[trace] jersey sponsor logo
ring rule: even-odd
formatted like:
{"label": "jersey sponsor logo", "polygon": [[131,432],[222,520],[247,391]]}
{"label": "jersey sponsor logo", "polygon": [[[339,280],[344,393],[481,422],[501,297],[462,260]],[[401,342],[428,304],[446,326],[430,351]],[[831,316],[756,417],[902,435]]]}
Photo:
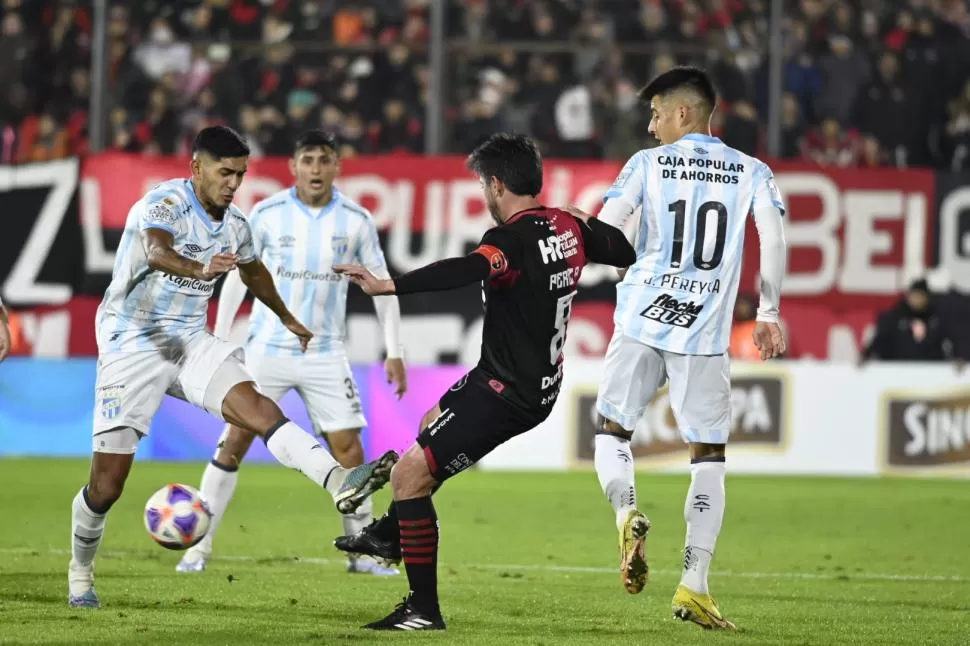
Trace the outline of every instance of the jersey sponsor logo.
{"label": "jersey sponsor logo", "polygon": [[687,300],[680,301],[666,294],[662,294],[655,299],[653,303],[641,312],[641,316],[664,324],[687,328],[691,327],[696,321],[704,306]]}
{"label": "jersey sponsor logo", "polygon": [[344,279],[341,275],[328,272],[315,272],[308,270],[296,271],[287,269],[279,265],[276,271],[276,277],[287,280],[297,280],[327,282],[339,282]]}
{"label": "jersey sponsor logo", "polygon": [[110,385],[98,389],[97,397],[99,409],[102,418],[109,420],[119,416],[122,409],[122,400],[125,387],[122,385]]}
{"label": "jersey sponsor logo", "polygon": [[168,274],[163,274],[167,279],[181,290],[195,292],[195,295],[211,295],[214,289],[215,284],[215,280],[209,281],[203,281],[203,280]]}
{"label": "jersey sponsor logo", "polygon": [[496,379],[489,379],[488,384],[496,393],[501,394],[505,390],[506,386],[504,383]]}
{"label": "jersey sponsor logo", "polygon": [[[772,452],[784,444],[790,425],[786,406],[788,383],[783,376],[768,375],[755,377],[734,376],[731,385],[731,425],[730,444],[743,444],[749,450],[761,449]],[[635,460],[682,460],[684,442],[669,400],[669,390],[666,384],[654,394],[635,427],[631,447]],[[572,453],[579,462],[592,462],[594,455],[595,436],[601,425],[596,406],[596,395],[590,392],[576,394],[569,404],[575,412],[578,426]]]}
{"label": "jersey sponsor logo", "polygon": [[456,457],[443,466],[443,467],[449,474],[454,475],[470,467],[473,463],[467,456],[465,453],[459,453]]}
{"label": "jersey sponsor logo", "polygon": [[570,229],[558,235],[554,235],[547,238],[538,240],[539,250],[544,264],[567,259],[575,255],[579,252],[579,240]]}
{"label": "jersey sponsor logo", "polygon": [[283,235],[278,238],[278,243],[279,247],[284,248],[291,248],[295,246],[296,240],[295,236],[287,235]]}
{"label": "jersey sponsor logo", "polygon": [[495,277],[504,274],[508,268],[508,262],[506,257],[500,249],[491,245],[481,245],[473,252],[480,254],[488,260],[490,267],[490,276]]}
{"label": "jersey sponsor logo", "polygon": [[884,466],[889,470],[900,472],[923,470],[938,470],[949,467],[965,470],[970,461],[970,387],[960,391],[944,394],[927,392],[889,393],[884,402],[885,410],[883,436],[887,438],[883,460]]}
{"label": "jersey sponsor logo", "polygon": [[721,287],[719,279],[708,281],[689,279],[677,274],[655,274],[644,280],[643,284],[648,286],[674,290],[688,293],[701,295],[706,294],[719,294]]}
{"label": "jersey sponsor logo", "polygon": [[349,249],[349,237],[345,234],[339,234],[332,237],[331,242],[333,252],[338,255],[343,255],[347,253]]}

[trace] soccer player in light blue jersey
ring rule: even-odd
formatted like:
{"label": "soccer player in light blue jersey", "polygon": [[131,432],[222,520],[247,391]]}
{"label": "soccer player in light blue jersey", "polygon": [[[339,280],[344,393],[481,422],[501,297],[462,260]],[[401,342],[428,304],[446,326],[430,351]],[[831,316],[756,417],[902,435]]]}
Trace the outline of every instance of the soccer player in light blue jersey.
{"label": "soccer player in light blue jersey", "polygon": [[[290,166],[296,185],[255,204],[249,219],[256,254],[268,268],[287,307],[298,314],[314,335],[305,352],[279,319],[262,303],[254,304],[245,350],[247,367],[263,393],[277,402],[291,389],[296,389],[305,403],[316,430],[324,436],[335,457],[345,468],[360,465],[365,460],[359,432],[366,422],[344,345],[348,280],[331,270],[332,265],[347,262],[360,263],[385,279],[390,277],[370,213],[342,194],[333,184],[340,170],[335,136],[315,129],[298,136]],[[202,476],[201,490],[214,515],[206,538],[188,551],[176,569],[181,572],[203,571],[212,552],[213,537],[235,490],[239,467],[254,437],[240,428],[227,425],[214,457]],[[408,388],[399,337],[400,311],[397,296],[375,296],[375,307],[384,330],[384,341],[387,351],[386,374],[400,398]],[[222,289],[215,327],[217,337],[228,338],[233,320],[247,289],[238,277],[230,273]],[[343,518],[345,534],[355,534],[373,520],[370,500]],[[369,557],[350,557],[347,571],[387,575],[399,573]]]}
{"label": "soccer player in light blue jersey", "polygon": [[95,608],[100,606],[94,587],[93,561],[103,535],[107,512],[122,493],[140,439],[149,433],[151,422],[165,394],[181,398],[252,434],[261,436],[271,453],[284,465],[298,470],[331,493],[341,513],[350,513],[387,480],[397,457],[392,451],[369,464],[345,470],[311,435],[288,420],[273,401],[259,392],[244,366],[241,349],[205,332],[206,312],[218,276],[235,270],[254,295],[271,310],[304,351],[315,337],[287,308],[275,287],[270,273],[256,254],[248,221],[230,204],[247,170],[249,147],[237,133],[224,126],[200,130],[193,144],[190,179],[173,179],[155,186],[131,208],[117,254],[112,280],[97,313],[96,327],[99,350],[93,430],[93,455],[89,481],[74,498],[72,509],[72,558],[69,565],[69,606]]}
{"label": "soccer player in light blue jersey", "polygon": [[633,456],[629,445],[635,427],[656,391],[669,380],[669,401],[684,439],[689,444],[691,481],[685,508],[687,531],[682,579],[672,602],[675,617],[711,628],[733,628],[709,596],[707,575],[725,510],[725,448],[731,429],[731,392],[727,351],[740,274],[746,219],[753,214],[760,238],[761,301],[753,338],[764,360],[783,354],[786,345],[779,325],[779,305],[786,250],[782,224],[785,207],[767,164],[729,147],[711,134],[709,125],[716,101],[715,89],[706,72],[695,68],[675,68],[655,78],[640,94],[651,110],[650,130],[662,145],[638,152],[627,163],[606,195],[600,219],[620,228],[640,207],[636,245],[637,259],[617,287],[615,331],[605,356],[605,377],[598,394],[597,411],[604,421],[595,439],[595,467],[602,487],[616,513],[624,585],[631,594],[641,592],[648,575],[644,543],[650,524],[636,506]]}

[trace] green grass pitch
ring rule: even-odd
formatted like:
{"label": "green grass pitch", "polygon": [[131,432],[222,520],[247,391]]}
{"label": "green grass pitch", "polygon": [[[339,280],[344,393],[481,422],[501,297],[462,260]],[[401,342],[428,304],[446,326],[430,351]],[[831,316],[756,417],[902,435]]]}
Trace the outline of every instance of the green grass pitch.
{"label": "green grass pitch", "polygon": [[[104,608],[97,611],[70,610],[66,605],[70,501],[87,476],[88,461],[4,459],[0,469],[0,644],[356,644],[439,641],[444,644],[623,644],[826,644],[970,644],[970,487],[962,481],[729,477],[727,513],[711,578],[712,590],[724,613],[741,627],[738,633],[710,633],[670,618],[669,602],[679,577],[687,476],[639,475],[640,506],[654,524],[648,546],[652,569],[649,586],[637,597],[625,593],[616,570],[616,539],[612,513],[592,473],[504,473],[471,471],[448,483],[435,499],[441,524],[440,583],[443,612],[450,629],[443,633],[375,634],[358,627],[389,612],[407,591],[406,579],[349,575],[331,542],[342,526],[329,497],[293,472],[274,466],[244,466],[237,493],[216,542],[217,558],[204,574],[176,574],[177,554],[154,545],[143,528],[142,509],[149,494],[167,482],[199,483],[202,464],[137,463],[122,500],[112,510],[97,565],[97,587]],[[382,512],[389,495],[381,491],[374,504]]]}

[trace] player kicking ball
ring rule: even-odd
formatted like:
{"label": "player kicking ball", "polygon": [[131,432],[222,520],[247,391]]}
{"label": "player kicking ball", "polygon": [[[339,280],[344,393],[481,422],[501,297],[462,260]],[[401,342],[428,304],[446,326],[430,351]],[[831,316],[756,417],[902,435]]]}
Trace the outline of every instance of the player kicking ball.
{"label": "player kicking ball", "polygon": [[121,495],[140,439],[149,433],[150,424],[166,393],[191,403],[252,434],[261,436],[272,454],[284,465],[297,469],[331,494],[340,512],[349,513],[386,482],[397,456],[391,451],[372,463],[345,470],[313,437],[288,420],[273,401],[260,393],[243,366],[241,349],[211,335],[205,329],[207,308],[217,276],[238,269],[247,288],[274,313],[305,350],[314,337],[285,306],[269,273],[255,253],[249,222],[230,204],[247,170],[249,149],[242,137],[227,127],[212,127],[201,130],[192,145],[191,179],[173,179],[157,185],[131,208],[117,254],[112,280],[97,313],[98,363],[90,482],[77,493],[72,505],[72,558],[69,565],[69,606],[94,609],[100,606],[94,587],[93,561],[103,535],[107,512]]}
{"label": "player kicking ball", "polygon": [[482,282],[485,312],[480,364],[456,383],[424,417],[418,439],[392,471],[393,502],[385,516],[356,535],[340,537],[335,544],[345,551],[379,557],[402,556],[411,592],[387,617],[364,627],[377,630],[436,630],[446,628],[439,607],[437,584],[438,523],[431,495],[442,482],[462,472],[501,444],[537,426],[549,415],[561,386],[564,344],[572,303],[584,265],[591,261],[625,268],[635,260],[634,251],[620,230],[586,217],[541,205],[537,199],[543,184],[542,161],[534,143],[524,136],[496,134],[474,151],[467,161],[468,168],[479,176],[488,210],[497,224],[484,235],[478,248],[465,257],[446,259],[393,279],[378,279],[364,267],[345,265],[334,267],[371,295],[404,294],[450,289]]}
{"label": "player kicking ball", "polygon": [[[330,269],[334,263],[358,262],[382,278],[390,277],[371,214],[342,194],[333,184],[340,169],[335,136],[320,130],[310,130],[298,136],[290,166],[296,185],[255,204],[248,221],[253,233],[254,252],[270,271],[287,308],[298,313],[314,335],[305,349],[265,304],[254,303],[245,350],[246,366],[262,393],[277,403],[291,388],[295,388],[305,403],[316,431],[322,433],[336,460],[344,467],[360,466],[365,460],[359,431],[366,425],[358,392],[344,346],[348,281]],[[255,436],[239,426],[226,425],[214,457],[203,473],[200,489],[213,514],[210,528],[203,541],[186,552],[176,569],[180,572],[201,572],[212,555],[214,535],[235,491],[239,467]],[[400,339],[400,310],[396,295],[374,297],[375,308],[382,324],[388,356],[384,369],[399,398],[407,389]],[[246,290],[241,273],[229,273],[221,291],[214,334],[226,340]],[[368,498],[357,510],[343,517],[344,533],[354,534],[372,521],[372,502]],[[399,572],[370,558],[349,557],[348,572],[395,575]]]}
{"label": "player kicking ball", "polygon": [[752,212],[760,240],[761,301],[753,338],[764,360],[783,354],[786,345],[779,324],[779,306],[786,251],[782,222],[785,208],[767,165],[728,146],[710,134],[709,124],[716,102],[714,86],[704,70],[677,67],[657,77],[641,91],[641,98],[649,103],[652,116],[649,129],[663,145],[636,153],[627,163],[606,195],[600,219],[619,228],[640,207],[636,261],[616,288],[615,331],[605,356],[605,377],[598,394],[597,409],[604,422],[595,439],[595,466],[600,483],[615,512],[620,536],[622,582],[630,593],[640,593],[647,580],[648,567],[644,544],[650,524],[637,508],[631,443],[634,427],[657,390],[669,379],[669,402],[685,441],[689,444],[691,482],[684,511],[687,528],[682,577],[672,602],[673,616],[709,628],[735,628],[724,618],[708,591],[708,572],[725,512],[725,447],[732,427],[730,378],[727,351],[740,274],[746,218]]}

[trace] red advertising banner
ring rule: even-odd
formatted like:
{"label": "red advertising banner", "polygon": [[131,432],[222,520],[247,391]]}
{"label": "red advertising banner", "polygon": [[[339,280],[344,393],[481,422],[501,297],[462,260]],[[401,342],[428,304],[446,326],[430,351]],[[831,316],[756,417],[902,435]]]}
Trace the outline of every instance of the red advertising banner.
{"label": "red advertising banner", "polygon": [[[851,360],[879,311],[892,305],[909,279],[946,258],[955,257],[954,279],[962,274],[962,254],[941,254],[938,246],[959,241],[937,241],[937,216],[943,196],[936,196],[937,176],[929,171],[861,171],[798,166],[775,166],[776,182],[788,204],[786,233],[789,249],[789,263],[782,306],[793,355]],[[463,158],[391,157],[346,160],[338,185],[341,191],[373,212],[392,272],[405,272],[447,256],[465,254],[491,224],[477,180],[464,169]],[[110,274],[114,245],[132,204],[157,182],[189,174],[188,158],[150,158],[105,153],[82,160],[77,203],[84,247],[83,262],[86,274]],[[472,294],[454,299],[433,296],[404,307],[405,318],[422,319],[412,343],[421,345],[423,335],[440,357],[470,357],[480,319],[480,299]],[[584,274],[568,341],[575,354],[601,355],[612,332],[613,269],[591,266]],[[614,162],[564,162],[546,161],[543,201],[552,205],[573,204],[595,212],[622,164]],[[91,288],[80,301],[72,301],[26,313],[35,319],[38,334],[66,315],[71,319],[66,350],[72,354],[93,352],[93,311],[99,295]],[[244,210],[292,182],[286,159],[254,160],[235,202]],[[740,291],[755,294],[759,252],[757,235],[752,223],[745,245],[745,262]],[[947,208],[955,214],[945,230],[959,236],[963,203]],[[350,315],[372,316],[372,309],[365,299],[351,302]]]}

